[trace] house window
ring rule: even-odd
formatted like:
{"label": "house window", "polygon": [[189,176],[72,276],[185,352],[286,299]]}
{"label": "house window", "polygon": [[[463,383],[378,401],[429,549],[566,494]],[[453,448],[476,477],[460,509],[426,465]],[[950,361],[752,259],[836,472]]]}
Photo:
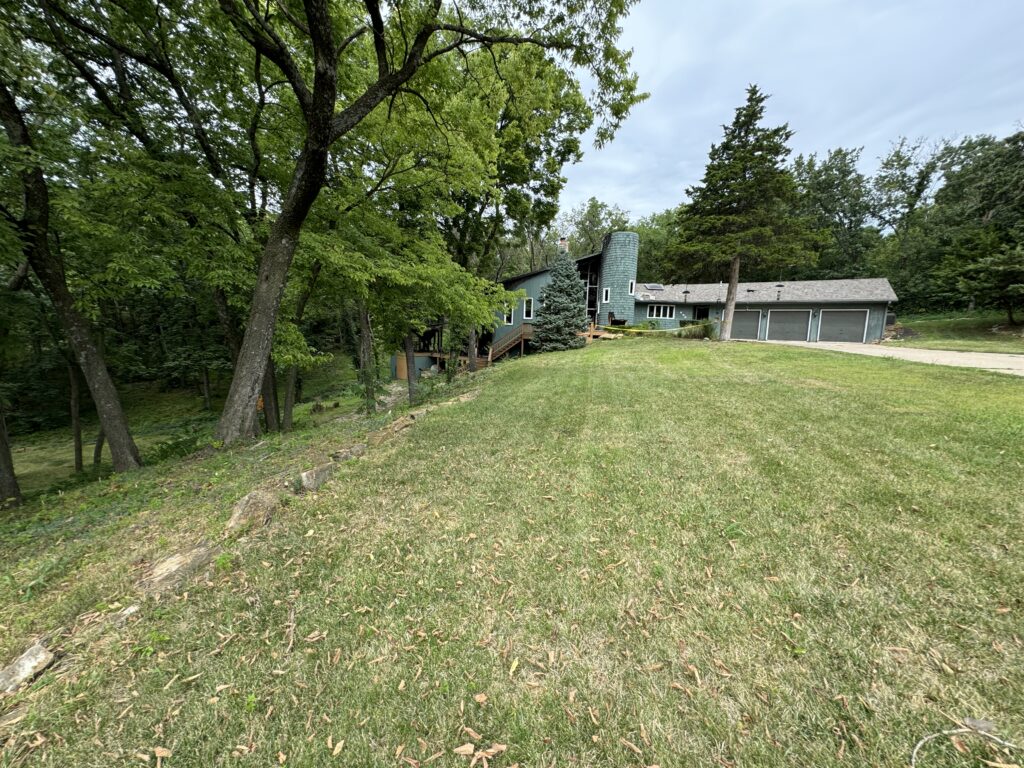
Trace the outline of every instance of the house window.
{"label": "house window", "polygon": [[648,306],[647,318],[652,319],[674,319],[675,315],[675,305],[670,305],[652,304]]}
{"label": "house window", "polygon": [[603,288],[603,303],[610,303],[610,288]]}
{"label": "house window", "polygon": [[693,312],[693,320],[705,320],[709,319],[710,307],[706,306],[695,306]]}
{"label": "house window", "polygon": [[530,297],[524,298],[524,305],[523,320],[526,321],[534,319],[534,300]]}
{"label": "house window", "polygon": [[514,321],[514,308],[509,308],[507,312],[504,315],[504,325],[513,325]]}
{"label": "house window", "polygon": [[633,280],[629,281],[629,295],[634,295],[635,289],[635,282],[636,281]]}

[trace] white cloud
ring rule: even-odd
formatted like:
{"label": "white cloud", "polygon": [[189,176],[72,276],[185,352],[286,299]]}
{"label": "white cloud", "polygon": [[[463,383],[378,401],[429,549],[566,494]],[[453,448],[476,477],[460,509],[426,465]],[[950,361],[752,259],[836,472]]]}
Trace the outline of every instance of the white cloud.
{"label": "white cloud", "polygon": [[1024,3],[987,1],[966,5],[960,0],[772,0],[642,0],[624,25],[623,45],[634,48],[634,67],[651,98],[635,109],[613,142],[601,150],[589,148],[582,162],[566,171],[569,182],[561,200],[566,209],[592,196],[621,206],[638,216],[673,207],[683,199],[685,187],[700,180],[708,150],[743,99],[746,85],[754,81],[771,95],[766,119],[773,123],[787,121],[795,132],[793,152],[824,152],[836,146],[863,146],[866,171],[899,135],[937,139],[985,132],[1003,136],[1018,128],[1024,114],[1024,50],[1016,36],[1024,24]]}

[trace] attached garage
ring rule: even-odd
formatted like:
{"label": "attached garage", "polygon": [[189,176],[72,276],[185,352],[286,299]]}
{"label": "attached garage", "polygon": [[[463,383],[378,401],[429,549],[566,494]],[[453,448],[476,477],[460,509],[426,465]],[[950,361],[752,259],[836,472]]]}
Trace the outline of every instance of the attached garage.
{"label": "attached garage", "polygon": [[777,310],[773,309],[768,311],[768,319],[766,336],[767,340],[784,341],[809,341],[811,310]]}
{"label": "attached garage", "polygon": [[866,341],[869,313],[868,309],[821,309],[817,340],[832,342],[851,342],[862,343]]}
{"label": "attached garage", "polygon": [[734,310],[731,338],[735,339],[754,340],[758,339],[761,314],[761,310]]}

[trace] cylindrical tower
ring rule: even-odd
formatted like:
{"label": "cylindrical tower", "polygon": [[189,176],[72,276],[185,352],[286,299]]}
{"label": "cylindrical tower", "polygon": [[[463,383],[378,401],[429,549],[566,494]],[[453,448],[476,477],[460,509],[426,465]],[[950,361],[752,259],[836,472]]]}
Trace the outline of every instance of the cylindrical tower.
{"label": "cylindrical tower", "polygon": [[599,283],[598,325],[609,325],[610,313],[617,320],[624,320],[632,325],[634,318],[634,292],[638,258],[639,236],[632,232],[614,232],[605,236],[603,243]]}

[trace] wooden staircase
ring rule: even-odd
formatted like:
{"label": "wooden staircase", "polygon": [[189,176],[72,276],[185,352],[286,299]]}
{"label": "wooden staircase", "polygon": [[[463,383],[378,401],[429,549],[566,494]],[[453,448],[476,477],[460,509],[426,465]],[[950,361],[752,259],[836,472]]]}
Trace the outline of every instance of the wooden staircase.
{"label": "wooden staircase", "polygon": [[533,328],[532,324],[523,324],[518,327],[503,337],[496,343],[491,346],[489,350],[487,359],[490,364],[509,352],[518,345],[522,354],[525,341],[533,337]]}

